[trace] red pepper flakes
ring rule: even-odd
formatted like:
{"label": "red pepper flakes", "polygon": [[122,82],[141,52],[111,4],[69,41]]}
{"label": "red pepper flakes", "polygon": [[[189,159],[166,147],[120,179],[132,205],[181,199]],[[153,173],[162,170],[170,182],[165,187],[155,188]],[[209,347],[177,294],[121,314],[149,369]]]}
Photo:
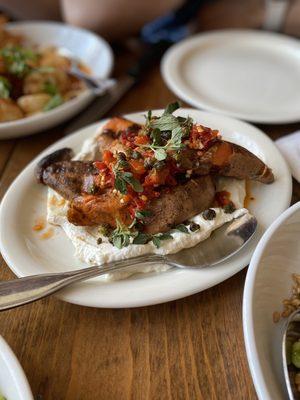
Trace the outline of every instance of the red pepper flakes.
{"label": "red pepper flakes", "polygon": [[201,125],[197,125],[195,124],[192,128],[190,134],[189,140],[187,142],[188,146],[193,149],[204,150],[204,149],[208,149],[215,139],[219,137],[219,131],[217,130],[213,130],[207,127]]}
{"label": "red pepper flakes", "polygon": [[218,206],[223,207],[228,204],[231,203],[230,194],[228,191],[219,191],[221,192],[216,192],[215,197],[216,203],[217,201]]}

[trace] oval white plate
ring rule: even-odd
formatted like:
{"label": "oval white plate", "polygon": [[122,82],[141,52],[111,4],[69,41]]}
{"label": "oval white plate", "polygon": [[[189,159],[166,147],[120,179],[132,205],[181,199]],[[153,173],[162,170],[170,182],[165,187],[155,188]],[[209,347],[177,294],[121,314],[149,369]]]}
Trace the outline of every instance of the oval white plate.
{"label": "oval white plate", "polygon": [[300,229],[300,201],[283,213],[269,228],[264,234],[255,251],[251,260],[246,280],[243,303],[243,322],[245,341],[249,365],[257,393],[260,400],[283,400],[288,398],[284,380],[281,355],[281,341],[286,319],[276,324],[272,321],[273,311],[282,311],[282,300],[290,297],[292,285],[292,273],[300,273],[300,249],[299,245]]}
{"label": "oval white plate", "polygon": [[33,400],[33,396],[31,391],[26,377],[22,368],[13,352],[9,346],[0,335],[0,394],[4,396],[8,400]]}
{"label": "oval white plate", "polygon": [[[197,271],[173,270],[159,274],[151,274],[135,276],[124,280],[106,283],[98,279],[83,282],[61,292],[58,297],[67,301],[78,304],[97,307],[130,307],[154,304],[176,299],[204,290],[228,278],[239,271],[249,263],[253,251],[261,235],[279,214],[290,204],[291,192],[291,178],[287,165],[272,141],[257,128],[240,121],[191,109],[182,109],[177,113],[184,116],[190,115],[195,120],[213,128],[220,128],[224,138],[243,145],[265,160],[268,165],[273,168],[276,180],[271,186],[253,183],[251,191],[256,200],[252,202],[250,209],[259,221],[259,233],[253,241],[235,256],[217,266]],[[48,240],[41,240],[36,232],[32,231],[34,219],[46,213],[46,188],[34,182],[34,170],[37,160],[34,160],[19,176],[10,187],[3,200],[0,211],[0,246],[2,254],[9,266],[19,277],[38,273],[62,271],[83,266],[74,256],[74,248],[60,228],[54,237]],[[39,158],[59,148],[69,146],[78,152],[84,139],[93,135],[100,123],[85,128],[61,140],[43,152]],[[144,122],[145,111],[125,116],[138,122]],[[156,110],[157,114],[163,110]]]}
{"label": "oval white plate", "polygon": [[[40,22],[17,22],[8,24],[7,29],[22,35],[28,38],[29,42],[41,46],[54,46],[67,48],[76,57],[84,62],[91,70],[94,76],[102,78],[106,78],[110,75],[113,64],[113,54],[110,47],[106,41],[92,32],[66,24],[55,22]],[[4,139],[23,136],[41,131],[52,127],[68,119],[77,114],[92,101],[94,97],[91,91],[85,90],[82,94],[58,107],[48,112],[38,114],[18,120],[14,121],[0,123],[0,139]]]}
{"label": "oval white plate", "polygon": [[181,42],[170,48],[163,58],[161,69],[164,80],[171,90],[178,96],[193,106],[254,122],[267,123],[275,123],[294,122],[300,120],[300,44],[298,40],[278,34],[246,30],[225,30],[196,35]]}

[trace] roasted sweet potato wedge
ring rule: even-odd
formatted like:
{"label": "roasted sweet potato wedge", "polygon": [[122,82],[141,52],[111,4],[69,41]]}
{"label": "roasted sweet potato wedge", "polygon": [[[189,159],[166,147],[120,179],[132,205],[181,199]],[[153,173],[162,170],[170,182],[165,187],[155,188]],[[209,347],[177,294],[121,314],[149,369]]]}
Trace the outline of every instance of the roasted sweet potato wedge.
{"label": "roasted sweet potato wedge", "polygon": [[184,184],[179,185],[175,187],[170,191],[165,191],[159,198],[152,201],[149,205],[148,209],[151,213],[151,216],[146,219],[144,231],[146,233],[152,234],[169,231],[173,227],[180,224],[207,209],[212,205],[215,194],[215,185],[213,179],[209,175],[189,180],[189,181]]}
{"label": "roasted sweet potato wedge", "polygon": [[48,184],[43,181],[43,174],[45,169],[56,162],[65,161],[70,161],[74,154],[72,149],[68,148],[62,148],[42,158],[38,163],[35,168],[35,176],[38,182]]}
{"label": "roasted sweet potato wedge", "polygon": [[[243,147],[233,143],[218,139],[208,150],[200,152],[196,150],[189,148],[182,152],[180,159],[184,170],[191,170],[194,176],[213,174],[241,179],[255,180],[266,184],[274,182],[274,177],[271,170],[265,163],[252,153]],[[141,126],[121,117],[114,117],[103,127],[103,131],[98,138],[99,148],[100,152],[106,150],[110,150],[114,152],[125,151],[123,146],[118,139],[121,132],[134,126],[136,130]]]}
{"label": "roasted sweet potato wedge", "polygon": [[199,155],[198,152],[192,149],[185,149],[180,156],[180,161],[183,168],[187,170],[191,170],[194,176],[212,174],[222,176],[226,176],[238,179],[246,179],[253,180],[268,184],[274,182],[274,177],[270,168],[262,161],[252,153],[239,145],[221,140],[217,140],[208,150]]}
{"label": "roasted sweet potato wedge", "polygon": [[102,127],[102,131],[99,135],[97,139],[98,144],[100,153],[106,150],[110,150],[114,152],[125,151],[122,145],[118,139],[121,132],[129,128],[134,129],[140,129],[141,126],[131,121],[121,117],[113,117]]}
{"label": "roasted sweet potato wedge", "polygon": [[92,162],[72,161],[60,161],[47,166],[42,173],[42,182],[53,189],[66,199],[71,200],[77,196],[80,196],[82,192],[89,192],[89,188],[93,187],[93,177],[98,175],[99,171],[94,167]]}
{"label": "roasted sweet potato wedge", "polygon": [[[152,234],[169,231],[172,227],[179,224],[210,207],[214,199],[215,193],[215,185],[211,176],[203,176],[186,182],[171,189],[163,189],[159,198],[152,200],[149,204],[148,209],[152,215],[145,220],[144,231],[146,233]],[[107,224],[115,228],[116,218],[126,225],[132,221],[126,208],[126,205],[122,205],[119,198],[111,191],[99,196],[82,196],[74,198],[69,206],[68,217],[69,221],[75,225],[85,226]]]}
{"label": "roasted sweet potato wedge", "polygon": [[78,196],[71,201],[68,213],[68,220],[75,225],[88,226],[106,224],[110,225],[112,227],[116,227],[116,219],[126,225],[130,223],[131,220],[125,206],[120,203],[120,199],[111,191],[98,196],[88,195]]}

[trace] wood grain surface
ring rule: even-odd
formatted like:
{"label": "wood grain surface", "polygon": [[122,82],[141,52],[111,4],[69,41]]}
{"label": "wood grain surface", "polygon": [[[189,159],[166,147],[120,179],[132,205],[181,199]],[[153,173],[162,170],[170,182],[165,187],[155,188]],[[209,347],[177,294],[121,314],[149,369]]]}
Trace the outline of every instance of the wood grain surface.
{"label": "wood grain surface", "polygon": [[[164,400],[187,399],[194,400],[257,399],[249,372],[244,345],[242,325],[242,299],[246,268],[230,279],[210,289],[187,298],[165,304],[142,308],[113,310],[107,309],[93,309],[64,303],[53,297],[13,310],[0,313],[0,333],[11,346],[24,368],[36,400]],[[62,127],[50,131],[20,139],[0,142],[1,198],[18,173],[42,150],[62,136]],[[142,82],[123,98],[109,115],[118,114],[153,108],[162,108],[175,98],[164,84],[157,68]],[[300,128],[300,124],[281,126],[260,126],[273,139]],[[6,280],[15,277],[1,258],[0,280]],[[293,202],[300,200],[300,185],[294,182]]]}

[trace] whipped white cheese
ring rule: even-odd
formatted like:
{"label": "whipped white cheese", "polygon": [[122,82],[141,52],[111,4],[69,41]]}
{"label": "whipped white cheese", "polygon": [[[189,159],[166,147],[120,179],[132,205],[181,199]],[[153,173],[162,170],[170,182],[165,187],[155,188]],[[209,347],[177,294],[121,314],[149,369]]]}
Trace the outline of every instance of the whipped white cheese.
{"label": "whipped white cheese", "polygon": [[[161,248],[156,248],[152,242],[147,244],[139,245],[130,244],[129,246],[119,249],[113,246],[106,237],[100,235],[97,227],[84,227],[76,226],[70,223],[67,218],[68,202],[50,188],[48,192],[47,211],[47,219],[49,223],[61,226],[73,244],[75,249],[75,256],[90,265],[100,265],[107,262],[129,258],[150,253],[161,254],[175,253],[184,248],[192,247],[198,243],[208,238],[213,231],[228,222],[247,213],[247,209],[243,208],[244,200],[246,195],[245,182],[238,180],[227,178],[219,178],[217,184],[217,191],[227,190],[231,195],[231,199],[234,203],[237,209],[231,214],[226,214],[222,208],[214,208],[217,216],[212,220],[205,220],[201,214],[194,216],[191,220],[200,225],[199,231],[189,233],[177,232],[172,233],[173,239],[165,240],[161,242]],[[94,138],[87,139],[84,143],[81,151],[74,157],[78,160],[93,160],[96,154],[97,149],[96,138],[99,133],[98,131]],[[136,272],[133,268],[132,270],[116,274],[106,276],[106,279],[119,279],[124,278]],[[168,267],[160,265],[143,268],[137,268],[139,272],[159,271],[166,270]],[[102,239],[102,244],[97,244],[97,240],[100,236]]]}

